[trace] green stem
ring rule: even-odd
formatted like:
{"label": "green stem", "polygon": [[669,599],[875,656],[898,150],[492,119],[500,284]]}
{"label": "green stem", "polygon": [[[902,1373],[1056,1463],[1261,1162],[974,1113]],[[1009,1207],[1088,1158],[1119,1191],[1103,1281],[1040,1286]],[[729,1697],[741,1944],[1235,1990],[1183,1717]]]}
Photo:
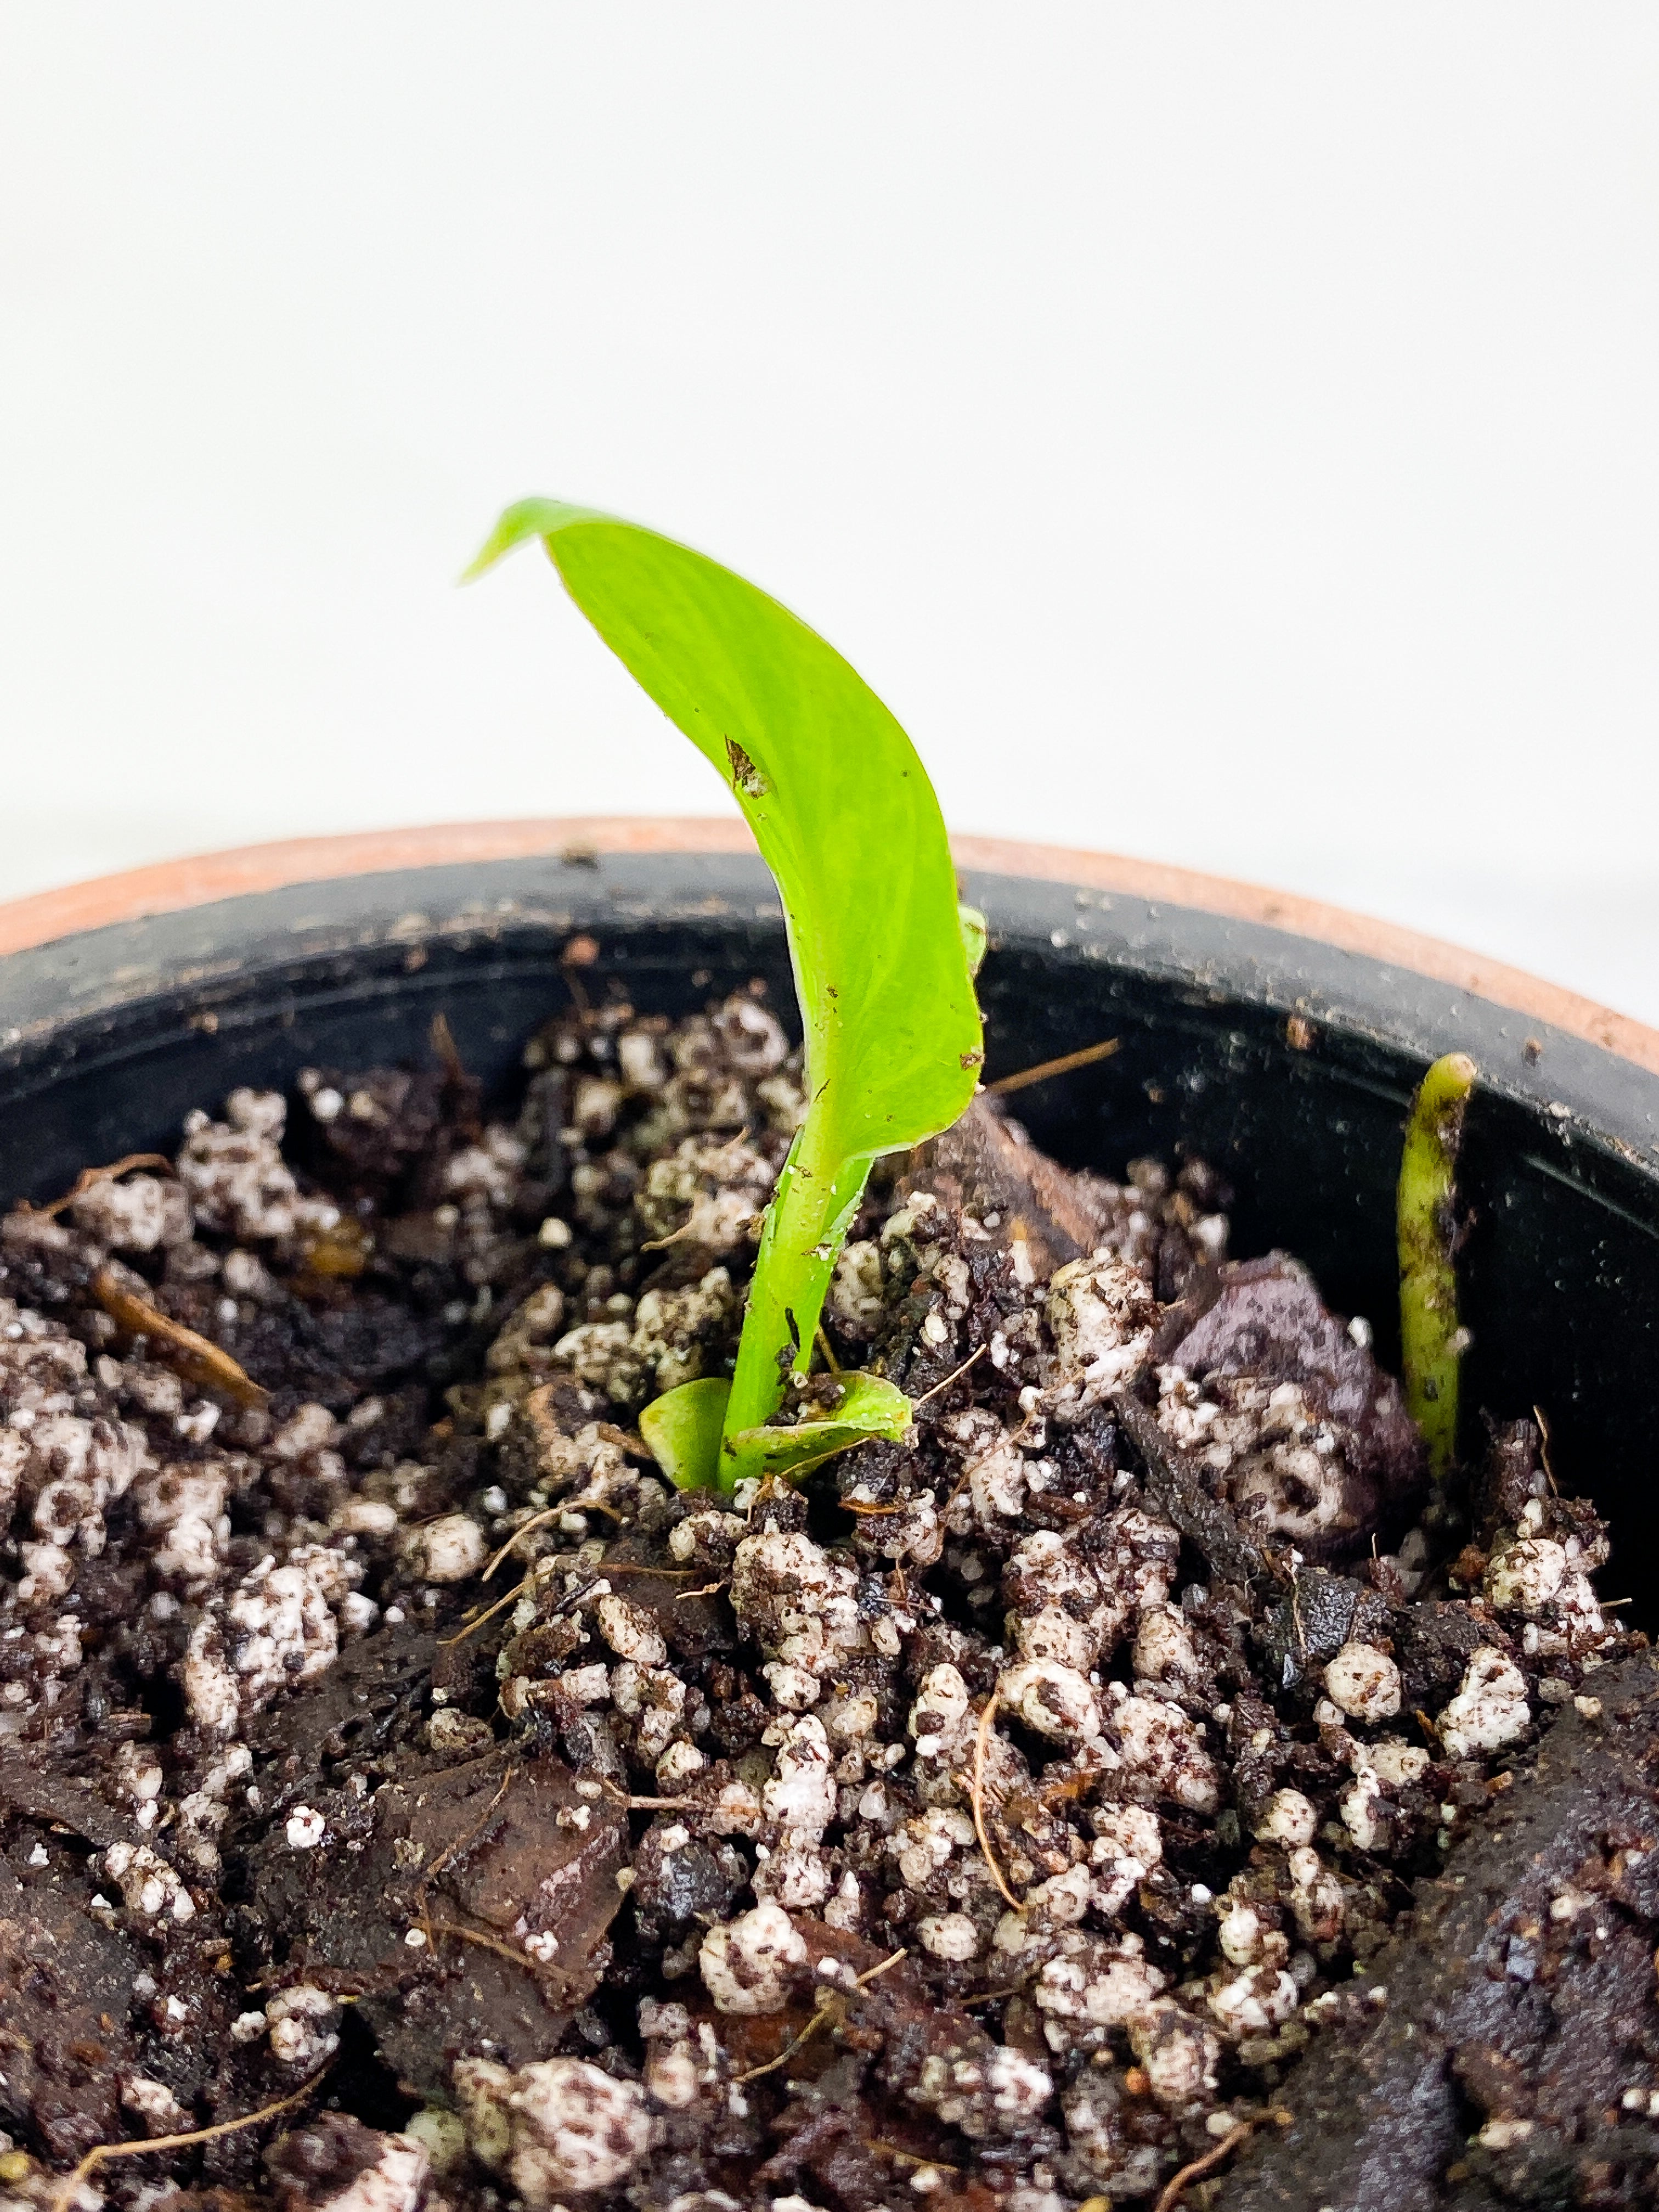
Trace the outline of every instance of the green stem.
{"label": "green stem", "polygon": [[861,1198],[872,1164],[867,1158],[838,1161],[823,1156],[820,1135],[810,1115],[786,1159],[767,1217],[750,1286],[733,1380],[724,1422],[720,1480],[726,1490],[743,1474],[729,1441],[740,1432],[764,1425],[782,1401],[788,1370],[804,1372],[810,1367],[814,1337],[836,1258]]}
{"label": "green stem", "polygon": [[1458,1375],[1464,1340],[1459,1325],[1452,1244],[1455,1165],[1467,1103],[1478,1073],[1474,1061],[1463,1054],[1450,1054],[1432,1063],[1415,1095],[1407,1130],[1397,1189],[1397,1220],[1403,1372],[1407,1407],[1427,1443],[1431,1475],[1443,1480],[1455,1456],[1458,1409]]}

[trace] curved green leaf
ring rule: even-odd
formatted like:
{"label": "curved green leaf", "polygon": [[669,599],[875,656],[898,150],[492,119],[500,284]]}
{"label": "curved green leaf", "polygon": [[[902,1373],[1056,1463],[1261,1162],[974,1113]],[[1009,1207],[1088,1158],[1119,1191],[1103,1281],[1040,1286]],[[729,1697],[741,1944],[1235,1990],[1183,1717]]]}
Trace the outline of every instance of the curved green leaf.
{"label": "curved green leaf", "polygon": [[508,508],[468,574],[477,574],[526,538],[541,538],[572,599],[655,702],[715,767],[732,790],[780,885],[805,1026],[812,1098],[823,1100],[824,1150],[844,1160],[906,1148],[951,1125],[972,1097],[982,1055],[981,1024],[957,922],[955,875],[940,811],[924,768],[899,723],[840,653],[773,598],[710,559],[647,530],[566,502],[532,498]]}

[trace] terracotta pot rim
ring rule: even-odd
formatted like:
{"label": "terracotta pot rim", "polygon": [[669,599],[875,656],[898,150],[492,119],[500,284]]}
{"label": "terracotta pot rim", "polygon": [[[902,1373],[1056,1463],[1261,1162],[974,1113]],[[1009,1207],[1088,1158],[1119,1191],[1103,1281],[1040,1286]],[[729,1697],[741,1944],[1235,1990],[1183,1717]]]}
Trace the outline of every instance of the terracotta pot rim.
{"label": "terracotta pot rim", "polygon": [[[755,849],[746,825],[736,817],[667,817],[642,816],[531,818],[460,823],[282,841],[220,851],[121,872],[0,904],[0,957],[118,924],[307,884],[416,868],[566,854],[738,854]],[[1224,877],[1109,853],[961,835],[951,842],[960,865],[977,872],[1077,885],[1255,924],[1415,974],[1547,1024],[1659,1074],[1659,1030],[1528,973],[1431,937],[1323,902]]]}

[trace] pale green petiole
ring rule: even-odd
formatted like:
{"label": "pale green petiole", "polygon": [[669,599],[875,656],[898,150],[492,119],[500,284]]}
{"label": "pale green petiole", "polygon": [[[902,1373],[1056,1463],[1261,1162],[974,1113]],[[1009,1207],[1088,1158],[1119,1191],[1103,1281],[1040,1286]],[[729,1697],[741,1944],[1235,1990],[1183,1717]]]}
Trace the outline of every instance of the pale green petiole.
{"label": "pale green petiole", "polygon": [[[775,1412],[785,1394],[787,1371],[808,1372],[814,1338],[836,1259],[861,1199],[872,1163],[866,1158],[840,1163],[816,1158],[809,1141],[814,1133],[810,1116],[781,1169],[763,1231],[726,1419],[727,1436],[763,1425]],[[786,1344],[795,1354],[787,1364],[780,1358]]]}
{"label": "pale green petiole", "polygon": [[1439,1481],[1455,1456],[1459,1366],[1466,1339],[1459,1323],[1455,1273],[1452,1249],[1455,1165],[1466,1106],[1479,1071],[1468,1055],[1451,1053],[1433,1062],[1415,1094],[1407,1129],[1397,1190],[1397,1220],[1403,1375],[1407,1407],[1427,1443],[1431,1475]]}

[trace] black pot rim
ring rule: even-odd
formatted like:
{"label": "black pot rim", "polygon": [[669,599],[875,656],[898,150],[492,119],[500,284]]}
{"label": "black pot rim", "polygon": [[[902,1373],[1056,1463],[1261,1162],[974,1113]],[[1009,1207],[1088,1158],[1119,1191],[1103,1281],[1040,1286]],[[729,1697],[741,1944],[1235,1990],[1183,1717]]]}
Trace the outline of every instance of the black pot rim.
{"label": "black pot rim", "polygon": [[[213,1000],[230,981],[283,957],[526,921],[558,928],[562,883],[585,912],[608,877],[620,921],[659,920],[729,896],[733,860],[759,867],[746,826],[735,818],[623,817],[480,822],[301,840],[238,848],[116,874],[0,905],[0,1066],[33,1056],[68,1024],[96,1026],[159,992],[195,988],[210,1028]],[[1230,999],[1282,1012],[1291,1042],[1334,1029],[1423,1060],[1455,1048],[1473,1053],[1486,1084],[1543,1121],[1659,1176],[1659,1031],[1518,969],[1343,908],[1223,878],[1100,853],[963,836],[952,840],[966,890],[991,912],[994,933],[1052,946],[1060,956],[1128,964],[1219,1004]],[[661,893],[641,901],[646,879]]]}

